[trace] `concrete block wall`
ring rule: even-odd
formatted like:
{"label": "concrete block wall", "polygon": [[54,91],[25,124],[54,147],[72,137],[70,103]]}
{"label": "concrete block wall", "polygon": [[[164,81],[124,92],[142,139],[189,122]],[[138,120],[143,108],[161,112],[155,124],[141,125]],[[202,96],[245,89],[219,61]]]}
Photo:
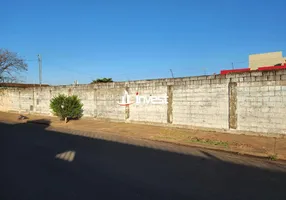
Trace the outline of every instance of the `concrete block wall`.
{"label": "concrete block wall", "polygon": [[122,88],[117,88],[110,84],[106,86],[108,87],[98,87],[94,92],[95,103],[93,104],[95,105],[94,110],[94,114],[93,116],[97,118],[105,118],[117,120],[121,120],[120,121],[125,119],[125,107],[122,107],[118,105],[118,101],[119,102],[124,91],[124,89]]}
{"label": "concrete block wall", "polygon": [[[165,104],[149,104],[145,103],[145,104],[141,103],[143,104],[133,104],[129,106],[129,115],[128,120],[133,121],[147,122],[166,123],[167,121],[167,105]],[[166,83],[162,84],[161,81],[153,81],[151,82],[147,82],[139,84],[135,82],[128,84],[129,93],[131,96],[131,101],[135,102],[136,91],[140,95],[148,97],[155,96],[166,96],[167,94],[167,85]]]}
{"label": "concrete block wall", "polygon": [[[276,134],[286,134],[286,123],[283,122],[286,117],[286,70],[278,70],[280,71],[256,72],[251,72],[235,74],[192,77],[136,81],[127,82],[103,83],[94,85],[60,86],[20,89],[22,88],[5,88],[0,89],[0,110],[5,111],[28,112],[48,115],[52,115],[49,107],[51,99],[59,94],[78,95],[84,105],[84,116],[125,121],[159,123],[163,125],[179,126],[183,125],[237,131]],[[126,89],[131,97],[131,102],[135,101],[136,92],[140,95],[148,97],[153,96],[168,96],[168,104],[132,104],[128,106],[120,106],[119,103]]]}
{"label": "concrete block wall", "polygon": [[20,101],[19,90],[17,89],[5,89],[5,88],[0,90],[0,107],[1,111],[9,112],[14,111],[20,111],[21,107],[20,106]]}
{"label": "concrete block wall", "polygon": [[18,102],[14,104],[16,105],[14,106],[17,106],[17,103],[19,103],[19,108],[20,112],[29,112],[32,108],[33,110],[34,104],[34,97],[33,99],[34,95],[34,91],[30,89],[28,90],[20,90],[18,91],[19,95],[19,98],[14,102]]}
{"label": "concrete block wall", "polygon": [[275,133],[286,134],[286,125],[285,121],[286,117],[286,71],[277,71],[277,73],[271,72],[261,73],[256,74],[255,78],[252,82],[245,81],[239,82],[237,88],[237,102],[238,106],[237,115],[238,116],[237,121],[238,125],[237,129],[243,131],[245,130],[255,132],[270,133],[268,134]]}
{"label": "concrete block wall", "polygon": [[51,116],[50,104],[50,100],[51,100],[53,96],[52,95],[52,91],[54,91],[50,88],[46,87],[46,88],[39,89],[41,88],[35,88],[33,92],[34,92],[34,108],[33,112],[40,114],[48,115],[50,114]]}
{"label": "concrete block wall", "polygon": [[173,99],[173,123],[178,124],[212,128],[228,128],[228,94],[227,79],[218,79],[219,81],[218,83],[216,79],[195,80],[189,81],[175,82],[174,86]]}

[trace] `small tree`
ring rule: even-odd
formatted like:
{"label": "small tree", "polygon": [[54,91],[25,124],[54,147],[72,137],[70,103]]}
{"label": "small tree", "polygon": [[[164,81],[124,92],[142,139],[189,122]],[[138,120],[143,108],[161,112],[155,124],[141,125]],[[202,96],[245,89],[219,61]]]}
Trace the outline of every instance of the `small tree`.
{"label": "small tree", "polygon": [[91,84],[100,83],[104,83],[113,82],[112,78],[100,78],[102,79],[97,79],[92,81]]}
{"label": "small tree", "polygon": [[61,120],[65,120],[66,123],[68,119],[78,119],[82,117],[83,115],[83,108],[82,110],[83,105],[78,97],[74,95],[72,96],[68,96],[61,94],[56,97],[53,98],[50,103],[50,107],[53,111],[55,115],[60,117]]}

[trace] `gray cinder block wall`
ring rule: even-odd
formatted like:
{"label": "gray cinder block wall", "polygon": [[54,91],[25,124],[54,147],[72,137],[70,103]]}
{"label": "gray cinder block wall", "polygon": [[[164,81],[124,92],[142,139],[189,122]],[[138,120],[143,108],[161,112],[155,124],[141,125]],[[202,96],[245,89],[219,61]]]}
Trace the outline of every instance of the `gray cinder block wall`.
{"label": "gray cinder block wall", "polygon": [[[51,98],[59,94],[78,95],[84,105],[84,115],[90,117],[135,122],[158,123],[162,125],[179,126],[186,126],[221,129],[241,132],[242,131],[258,133],[279,134],[286,134],[286,124],[284,121],[286,117],[286,70],[278,70],[280,71],[250,72],[240,74],[220,75],[178,78],[108,83],[102,83],[93,85],[59,86],[36,88],[4,88],[0,89],[0,110],[8,112],[13,111],[27,113],[26,112],[47,115],[52,115],[49,106]],[[168,96],[168,102],[165,104],[132,104],[128,106],[121,106],[117,103],[121,101],[126,89],[134,103],[136,93],[147,97],[154,96]]]}

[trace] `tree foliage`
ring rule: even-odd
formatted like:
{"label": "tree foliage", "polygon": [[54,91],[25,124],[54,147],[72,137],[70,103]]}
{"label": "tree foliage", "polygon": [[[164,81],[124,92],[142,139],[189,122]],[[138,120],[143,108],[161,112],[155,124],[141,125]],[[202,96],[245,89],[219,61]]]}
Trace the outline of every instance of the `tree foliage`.
{"label": "tree foliage", "polygon": [[61,94],[52,99],[50,103],[50,107],[53,111],[55,115],[60,117],[62,119],[60,120],[67,119],[78,119],[82,117],[83,115],[83,108],[82,110],[83,105],[80,100],[76,95],[70,96],[68,96]]}
{"label": "tree foliage", "polygon": [[23,71],[27,71],[27,65],[24,60],[25,59],[20,58],[17,53],[11,52],[5,49],[0,49],[0,82],[11,82],[9,83],[17,82],[17,75],[18,73]]}
{"label": "tree foliage", "polygon": [[92,84],[99,83],[104,83],[113,82],[112,78],[100,78],[98,79],[94,80],[90,83]]}

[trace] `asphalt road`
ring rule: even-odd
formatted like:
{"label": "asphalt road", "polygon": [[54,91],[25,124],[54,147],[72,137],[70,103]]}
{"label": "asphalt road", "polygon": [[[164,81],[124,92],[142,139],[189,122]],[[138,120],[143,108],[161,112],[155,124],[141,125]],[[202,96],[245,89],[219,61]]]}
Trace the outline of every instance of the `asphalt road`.
{"label": "asphalt road", "polygon": [[[254,158],[248,158],[236,155],[232,159],[239,159],[258,164],[254,166],[227,161],[205,152],[205,157],[186,155],[148,148],[73,135],[47,130],[44,125],[23,124],[11,125],[0,123],[0,200],[12,199],[23,200],[66,199],[70,200],[101,199],[187,199],[232,200],[241,199],[245,200],[264,199],[270,200],[286,199],[286,169],[284,163],[275,162]],[[215,153],[224,158],[225,153]]]}

